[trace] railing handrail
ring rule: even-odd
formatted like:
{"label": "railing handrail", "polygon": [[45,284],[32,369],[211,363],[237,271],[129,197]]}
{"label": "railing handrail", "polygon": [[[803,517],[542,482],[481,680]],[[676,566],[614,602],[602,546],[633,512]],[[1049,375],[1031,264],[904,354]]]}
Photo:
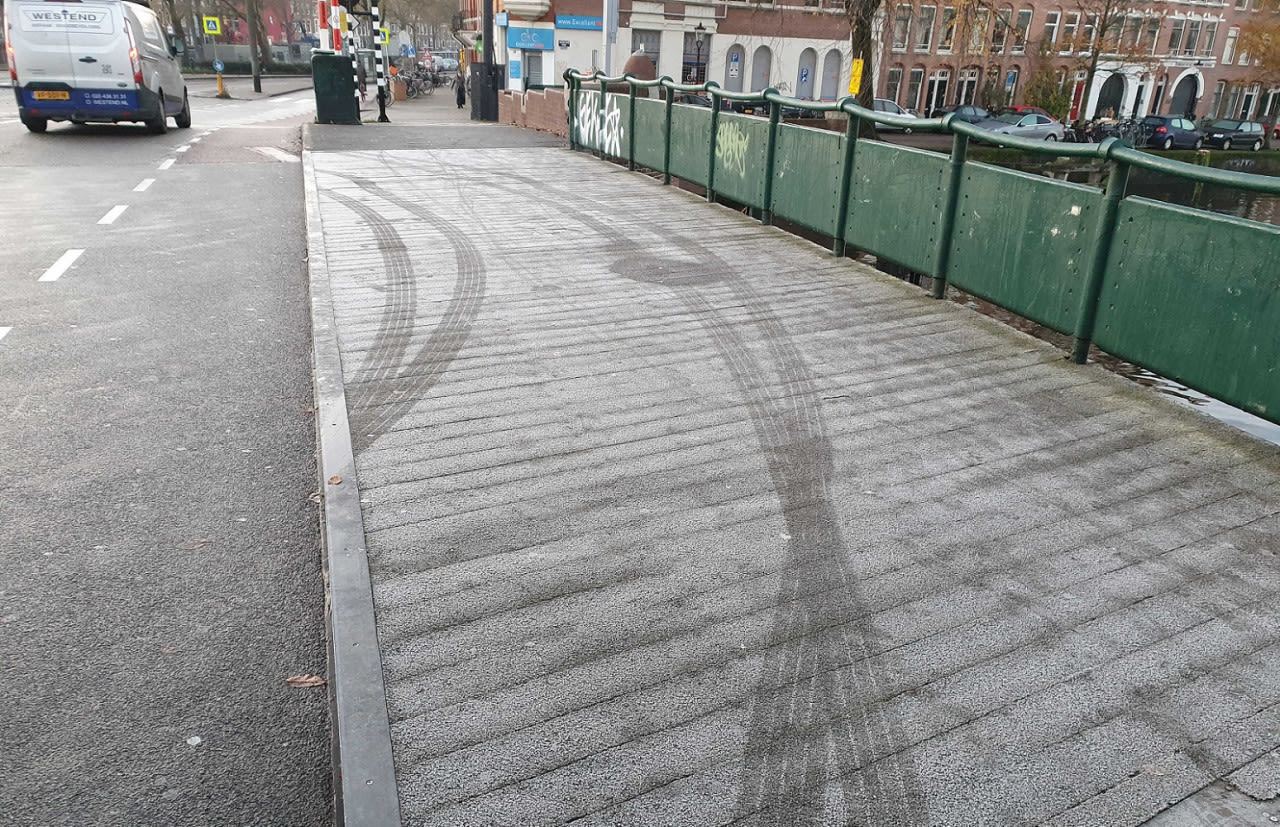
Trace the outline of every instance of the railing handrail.
{"label": "railing handrail", "polygon": [[1077,144],[1036,140],[992,132],[957,118],[954,113],[938,118],[914,118],[878,112],[861,107],[850,96],[834,101],[816,101],[785,96],[773,88],[752,92],[736,92],[722,89],[714,80],[699,84],[679,84],[666,76],[652,80],[639,80],[628,73],[618,76],[606,76],[598,71],[587,74],[568,68],[563,76],[569,82],[626,83],[645,88],[662,87],[676,92],[707,94],[714,101],[719,98],[737,101],[759,101],[816,112],[840,111],[850,116],[880,124],[922,132],[963,135],[967,138],[1035,154],[1119,162],[1148,171],[1166,174],[1196,182],[1271,194],[1280,195],[1280,177],[1219,169],[1156,156],[1126,145],[1117,138],[1107,138],[1097,144]]}

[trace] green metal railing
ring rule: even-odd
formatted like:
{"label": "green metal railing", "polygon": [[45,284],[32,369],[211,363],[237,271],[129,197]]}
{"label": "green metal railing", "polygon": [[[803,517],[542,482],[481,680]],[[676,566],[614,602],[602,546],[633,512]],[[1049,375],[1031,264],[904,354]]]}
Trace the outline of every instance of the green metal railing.
{"label": "green metal railing", "polygon": [[[771,88],[757,93],[728,92],[713,82],[698,85],[569,71],[564,75],[569,87],[570,148],[662,172],[665,184],[674,177],[705,187],[707,200],[724,199],[751,207],[764,224],[781,219],[831,237],[835,255],[856,248],[932,277],[933,296],[942,297],[948,283],[1074,338],[1072,359],[1083,364],[1091,345],[1274,422],[1280,419],[1280,227],[1126,195],[1129,172],[1135,167],[1198,182],[1280,196],[1280,179],[1177,162],[1141,152],[1110,138],[1099,144],[1059,144],[992,133],[954,118],[913,119],[865,110],[850,97],[834,103],[787,98]],[[1103,189],[969,161],[967,144],[973,138],[1040,155],[1102,160],[1112,165]],[[954,136],[950,156],[857,137],[861,120]],[[782,122],[785,111],[842,112],[849,120],[843,133]],[[724,110],[723,101],[751,102],[769,110],[767,119]],[[711,106],[677,103],[677,95],[705,95]]]}

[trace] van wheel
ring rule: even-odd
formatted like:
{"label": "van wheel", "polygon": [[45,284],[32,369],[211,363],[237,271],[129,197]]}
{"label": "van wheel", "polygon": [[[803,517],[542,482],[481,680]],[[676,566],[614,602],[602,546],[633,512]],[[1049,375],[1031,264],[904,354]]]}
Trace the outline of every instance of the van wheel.
{"label": "van wheel", "polygon": [[48,123],[46,118],[30,117],[28,118],[23,118],[22,121],[29,131],[37,134],[46,132]]}
{"label": "van wheel", "polygon": [[1230,139],[1225,139],[1222,145],[1222,150],[1227,151],[1231,149],[1232,143]]}
{"label": "van wheel", "polygon": [[1167,138],[1162,142],[1161,148],[1166,151],[1170,150],[1173,146],[1173,142],[1172,138]]}
{"label": "van wheel", "polygon": [[163,90],[159,90],[159,107],[157,116],[149,119],[144,122],[149,133],[159,135],[167,133],[167,119],[164,110],[164,101]]}
{"label": "van wheel", "polygon": [[181,129],[186,129],[191,127],[191,116],[188,97],[184,90],[183,105],[182,110],[174,117],[174,121],[177,127]]}

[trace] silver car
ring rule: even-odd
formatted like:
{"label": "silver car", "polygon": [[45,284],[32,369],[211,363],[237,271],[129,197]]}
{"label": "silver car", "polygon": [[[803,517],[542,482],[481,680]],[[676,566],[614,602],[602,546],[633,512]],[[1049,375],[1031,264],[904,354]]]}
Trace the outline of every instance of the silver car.
{"label": "silver car", "polygon": [[1028,113],[1022,114],[1012,112],[1001,115],[994,119],[977,125],[998,133],[1024,138],[1057,141],[1063,140],[1064,128],[1062,123],[1046,115],[1037,113]]}

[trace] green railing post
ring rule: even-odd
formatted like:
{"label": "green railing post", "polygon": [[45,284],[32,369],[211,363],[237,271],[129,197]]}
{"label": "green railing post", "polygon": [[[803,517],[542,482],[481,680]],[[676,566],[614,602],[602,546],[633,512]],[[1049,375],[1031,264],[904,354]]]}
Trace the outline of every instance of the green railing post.
{"label": "green railing post", "polygon": [[595,133],[597,138],[597,157],[603,160],[607,160],[607,156],[605,151],[603,135],[604,130],[606,107],[607,91],[608,85],[602,74],[600,77],[600,94]]}
{"label": "green railing post", "polygon": [[575,76],[566,73],[570,88],[568,120],[569,118],[569,133],[570,149],[576,151],[579,147],[577,121],[577,111],[581,81]]}
{"label": "green railing post", "polygon": [[665,105],[664,142],[663,159],[663,185],[671,185],[671,142],[674,90],[664,83]]}
{"label": "green railing post", "polygon": [[842,109],[846,114],[848,119],[846,130],[836,223],[834,230],[833,256],[840,257],[845,255],[847,240],[846,226],[848,221],[849,207],[856,156],[856,148],[861,119],[850,110],[844,108],[846,103],[851,104],[856,100],[847,96],[841,103]]}
{"label": "green railing post", "polygon": [[629,93],[628,140],[627,153],[628,169],[634,171],[636,167],[634,158],[635,152],[635,120],[637,87],[630,72],[623,74],[629,85]]}
{"label": "green railing post", "polygon": [[967,151],[968,137],[958,132],[953,135],[953,147],[950,160],[949,177],[933,276],[932,296],[939,299],[945,297],[946,275],[948,269],[960,187]]}
{"label": "green railing post", "polygon": [[[1092,340],[1105,272],[1116,227],[1120,203],[1125,194],[1130,168],[1127,163],[1112,160],[1113,165],[1109,175],[1101,210],[1097,220],[1094,248],[1081,297],[1073,344],[1072,361],[1078,364],[1086,363]],[[1102,151],[1109,155],[1110,146],[1104,146]],[[1113,138],[1107,142],[1119,142]]]}
{"label": "green railing post", "polygon": [[770,103],[769,129],[766,147],[764,187],[761,220],[764,225],[771,225],[773,220],[773,184],[777,139],[779,127],[781,106],[777,100],[772,99],[769,95],[778,95],[777,90],[771,87],[762,92]]}
{"label": "green railing post", "polygon": [[720,102],[713,89],[708,89],[712,105],[709,140],[708,145],[708,161],[706,191],[706,200],[714,202],[715,198],[714,187],[718,128],[720,112]]}

